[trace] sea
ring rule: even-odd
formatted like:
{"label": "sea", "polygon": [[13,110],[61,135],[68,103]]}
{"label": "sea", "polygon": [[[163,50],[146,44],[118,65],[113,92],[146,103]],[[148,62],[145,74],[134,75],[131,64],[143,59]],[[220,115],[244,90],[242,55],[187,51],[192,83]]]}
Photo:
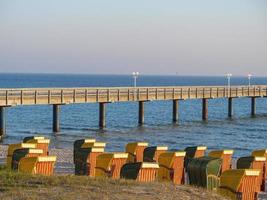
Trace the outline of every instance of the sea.
{"label": "sea", "polygon": [[[74,140],[85,138],[93,138],[107,143],[106,151],[124,151],[125,146],[128,142],[141,141],[147,141],[151,146],[156,145],[167,146],[171,149],[180,150],[188,146],[203,145],[207,146],[208,150],[221,149],[235,149],[234,157],[247,156],[254,149],[267,148],[267,98],[258,98],[256,102],[257,104],[257,115],[251,118],[250,111],[250,98],[238,98],[233,100],[234,115],[230,120],[227,116],[227,99],[209,99],[209,117],[207,121],[202,121],[201,112],[202,107],[201,100],[188,100],[179,102],[179,121],[176,125],[172,123],[172,101],[154,101],[145,103],[145,124],[142,126],[138,126],[138,102],[113,103],[107,104],[106,117],[106,123],[107,127],[104,129],[99,129],[98,124],[98,104],[94,103],[82,104],[73,104],[61,106],[61,133],[53,133],[52,128],[52,105],[22,106],[11,107],[6,109],[6,123],[7,133],[1,144],[17,143],[27,136],[38,135],[43,135],[51,139],[51,146],[55,148],[72,149]],[[133,77],[130,75],[93,75],[53,74],[0,74],[0,88],[70,87],[104,87],[133,86]],[[183,76],[175,75],[169,76],[141,75],[137,79],[137,86],[193,86],[226,85],[227,81],[226,77],[197,76]],[[231,79],[231,85],[248,85],[248,77],[233,77]],[[252,85],[267,85],[267,77],[252,77],[251,82]]]}

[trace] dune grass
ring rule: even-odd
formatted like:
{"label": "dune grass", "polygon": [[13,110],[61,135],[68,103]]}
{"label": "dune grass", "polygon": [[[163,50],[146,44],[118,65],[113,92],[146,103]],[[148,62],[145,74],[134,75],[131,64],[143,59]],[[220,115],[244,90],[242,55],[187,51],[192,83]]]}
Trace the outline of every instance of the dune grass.
{"label": "dune grass", "polygon": [[137,199],[142,200],[150,199],[157,200],[167,199],[184,200],[190,199],[195,200],[201,199],[220,200],[225,199],[214,193],[211,193],[203,189],[186,186],[175,186],[169,183],[139,183],[135,181],[121,180],[113,180],[105,178],[103,179],[95,179],[82,176],[64,175],[47,177],[41,176],[36,176],[12,172],[0,166],[0,200],[47,200],[45,199],[53,200],[111,200],[133,200]]}

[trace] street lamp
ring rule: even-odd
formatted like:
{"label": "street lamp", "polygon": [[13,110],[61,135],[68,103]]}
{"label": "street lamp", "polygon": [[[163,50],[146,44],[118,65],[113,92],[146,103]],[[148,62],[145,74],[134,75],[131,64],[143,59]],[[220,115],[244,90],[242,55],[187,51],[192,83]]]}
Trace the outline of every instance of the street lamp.
{"label": "street lamp", "polygon": [[230,96],[231,83],[231,79],[232,75],[233,74],[229,73],[227,75],[226,73],[228,84],[228,96]]}
{"label": "street lamp", "polygon": [[251,80],[252,74],[248,74],[248,80],[249,88],[251,85]]}
{"label": "street lamp", "polygon": [[132,74],[134,81],[134,87],[138,86],[137,85],[137,79],[139,75],[139,72],[133,72]]}

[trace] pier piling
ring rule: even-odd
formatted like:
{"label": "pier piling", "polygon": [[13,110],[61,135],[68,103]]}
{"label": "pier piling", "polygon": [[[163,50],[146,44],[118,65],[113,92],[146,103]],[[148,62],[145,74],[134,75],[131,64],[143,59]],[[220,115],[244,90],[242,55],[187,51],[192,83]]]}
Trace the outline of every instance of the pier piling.
{"label": "pier piling", "polygon": [[173,100],[173,123],[177,123],[179,117],[178,112],[179,114],[178,109],[178,100]]}
{"label": "pier piling", "polygon": [[251,116],[255,116],[256,114],[256,97],[252,97],[251,100]]}
{"label": "pier piling", "polygon": [[139,120],[138,121],[139,125],[143,125],[144,123],[144,101],[139,101]]}
{"label": "pier piling", "polygon": [[5,135],[6,131],[6,127],[5,112],[5,107],[0,107],[0,139]]}
{"label": "pier piling", "polygon": [[106,126],[106,118],[105,120],[106,116],[106,103],[99,103],[99,127],[101,128],[105,128]]}
{"label": "pier piling", "polygon": [[230,119],[233,115],[233,98],[229,97],[231,98],[228,98],[228,116]]}
{"label": "pier piling", "polygon": [[204,98],[203,100],[202,98],[202,118],[204,121],[208,119],[208,99]]}
{"label": "pier piling", "polygon": [[53,107],[53,132],[56,132],[54,133],[60,132],[60,105],[56,104],[54,104]]}

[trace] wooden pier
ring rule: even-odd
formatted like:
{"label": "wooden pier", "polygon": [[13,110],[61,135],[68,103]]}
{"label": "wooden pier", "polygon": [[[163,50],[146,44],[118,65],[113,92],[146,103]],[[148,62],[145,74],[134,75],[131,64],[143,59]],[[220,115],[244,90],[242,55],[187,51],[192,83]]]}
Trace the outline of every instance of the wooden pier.
{"label": "wooden pier", "polygon": [[178,122],[178,104],[179,100],[198,99],[202,99],[202,120],[208,120],[208,99],[223,98],[228,98],[228,116],[233,117],[233,98],[237,98],[244,97],[251,98],[251,114],[253,117],[256,113],[256,98],[267,96],[267,85],[256,85],[251,87],[245,86],[233,86],[229,87],[219,86],[198,86],[182,87],[178,86],[172,87],[120,87],[98,88],[93,87],[85,88],[4,88],[0,89],[0,137],[6,134],[5,113],[6,108],[15,106],[38,105],[53,105],[53,132],[60,132],[60,105],[87,103],[99,103],[99,127],[104,128],[106,124],[105,113],[107,103],[120,102],[131,102],[129,101],[139,102],[138,123],[142,125],[145,119],[144,117],[145,101],[154,101],[173,100],[173,122]]}

